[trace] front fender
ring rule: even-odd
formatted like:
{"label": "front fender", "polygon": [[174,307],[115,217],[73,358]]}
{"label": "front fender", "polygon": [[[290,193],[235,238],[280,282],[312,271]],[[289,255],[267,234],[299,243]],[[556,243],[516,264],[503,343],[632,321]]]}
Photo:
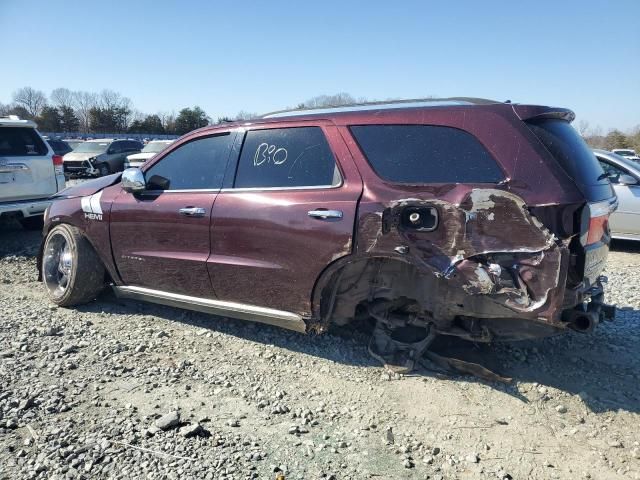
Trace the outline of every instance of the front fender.
{"label": "front fender", "polygon": [[[43,240],[38,253],[37,262],[40,279],[44,243],[48,234],[56,225],[63,224],[71,225],[79,229],[95,250],[112,280],[119,284],[120,278],[111,252],[109,222],[112,202],[121,192],[119,185],[113,185],[119,178],[119,174],[99,178],[70,188],[69,195],[61,196],[55,196],[52,203],[45,213],[43,233]],[[109,184],[109,187],[100,189],[99,185]]]}

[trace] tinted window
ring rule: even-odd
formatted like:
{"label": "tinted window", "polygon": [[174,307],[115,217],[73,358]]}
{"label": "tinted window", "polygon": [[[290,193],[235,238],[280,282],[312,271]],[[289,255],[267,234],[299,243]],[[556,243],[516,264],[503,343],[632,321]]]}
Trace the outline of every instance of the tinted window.
{"label": "tinted window", "polygon": [[471,134],[451,127],[416,125],[368,125],[351,127],[352,133],[372,167],[381,178],[392,182],[413,184],[436,183],[499,183],[504,177],[500,169],[486,149]]}
{"label": "tinted window", "polygon": [[123,151],[123,142],[113,142],[110,146],[107,153],[111,154],[122,153]]}
{"label": "tinted window", "polygon": [[235,182],[235,188],[266,187],[328,186],[339,184],[340,178],[337,172],[335,159],[320,127],[303,127],[295,128],[247,131],[242,150]]}
{"label": "tinted window", "polygon": [[0,128],[0,156],[31,156],[46,155],[48,151],[47,147],[33,128],[10,127]]}
{"label": "tinted window", "polygon": [[221,187],[227,162],[232,144],[232,136],[227,134],[194,140],[181,146],[168,154],[144,173],[150,190],[205,189],[213,189]]}
{"label": "tinted window", "polygon": [[568,122],[560,119],[546,119],[540,121],[527,123],[529,127],[570,177],[580,186],[599,185],[608,185],[608,181],[593,152]]}
{"label": "tinted window", "polygon": [[127,150],[130,151],[134,151],[141,150],[142,148],[142,144],[138,142],[134,141],[128,141],[127,144]]}

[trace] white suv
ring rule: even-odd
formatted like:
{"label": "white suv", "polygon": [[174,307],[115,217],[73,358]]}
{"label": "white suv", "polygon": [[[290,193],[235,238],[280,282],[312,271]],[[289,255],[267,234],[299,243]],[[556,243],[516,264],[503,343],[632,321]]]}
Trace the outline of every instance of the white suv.
{"label": "white suv", "polygon": [[0,117],[0,216],[15,216],[26,229],[41,229],[44,211],[51,202],[48,198],[65,187],[62,157],[54,154],[53,150],[43,139],[36,129],[36,125],[33,121],[23,120],[14,115],[7,117]]}

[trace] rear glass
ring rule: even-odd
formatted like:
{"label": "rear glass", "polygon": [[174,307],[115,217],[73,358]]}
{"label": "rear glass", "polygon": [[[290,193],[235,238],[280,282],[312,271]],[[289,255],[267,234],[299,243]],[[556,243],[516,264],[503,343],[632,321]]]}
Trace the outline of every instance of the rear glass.
{"label": "rear glass", "polygon": [[531,130],[545,146],[568,175],[580,186],[607,185],[609,182],[593,152],[575,130],[567,121],[559,119],[545,119],[526,123]]}
{"label": "rear glass", "polygon": [[10,127],[0,128],[0,157],[21,156],[41,156],[48,154],[48,148],[33,128]]}
{"label": "rear glass", "polygon": [[413,184],[438,183],[498,183],[504,179],[504,175],[490,154],[473,135],[455,128],[439,126],[415,125],[366,125],[349,127],[351,131],[371,166],[380,177],[390,182]]}

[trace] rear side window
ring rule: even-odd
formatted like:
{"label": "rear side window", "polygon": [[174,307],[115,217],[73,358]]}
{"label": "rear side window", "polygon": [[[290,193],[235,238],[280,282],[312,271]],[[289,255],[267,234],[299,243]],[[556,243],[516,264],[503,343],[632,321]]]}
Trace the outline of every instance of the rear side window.
{"label": "rear side window", "polygon": [[412,184],[439,183],[498,183],[504,179],[504,175],[490,154],[473,135],[458,129],[450,127],[421,125],[366,125],[349,127],[370,165],[380,177],[390,182]]}
{"label": "rear side window", "polygon": [[39,156],[46,155],[49,150],[43,141],[33,128],[10,127],[0,128],[0,157],[23,156]]}
{"label": "rear side window", "polygon": [[607,179],[593,152],[579,135],[567,121],[559,119],[547,119],[528,123],[529,128],[538,138],[570,177],[581,186],[608,184]]}
{"label": "rear side window", "polygon": [[334,156],[320,127],[299,127],[293,128],[254,130],[247,132],[240,157],[235,183],[235,188],[284,188],[314,186],[325,187],[340,184],[340,179]]}
{"label": "rear side window", "polygon": [[145,172],[145,177],[150,190],[212,189],[216,189],[221,187],[232,144],[233,136],[226,134],[196,139],[180,146],[169,153]]}

